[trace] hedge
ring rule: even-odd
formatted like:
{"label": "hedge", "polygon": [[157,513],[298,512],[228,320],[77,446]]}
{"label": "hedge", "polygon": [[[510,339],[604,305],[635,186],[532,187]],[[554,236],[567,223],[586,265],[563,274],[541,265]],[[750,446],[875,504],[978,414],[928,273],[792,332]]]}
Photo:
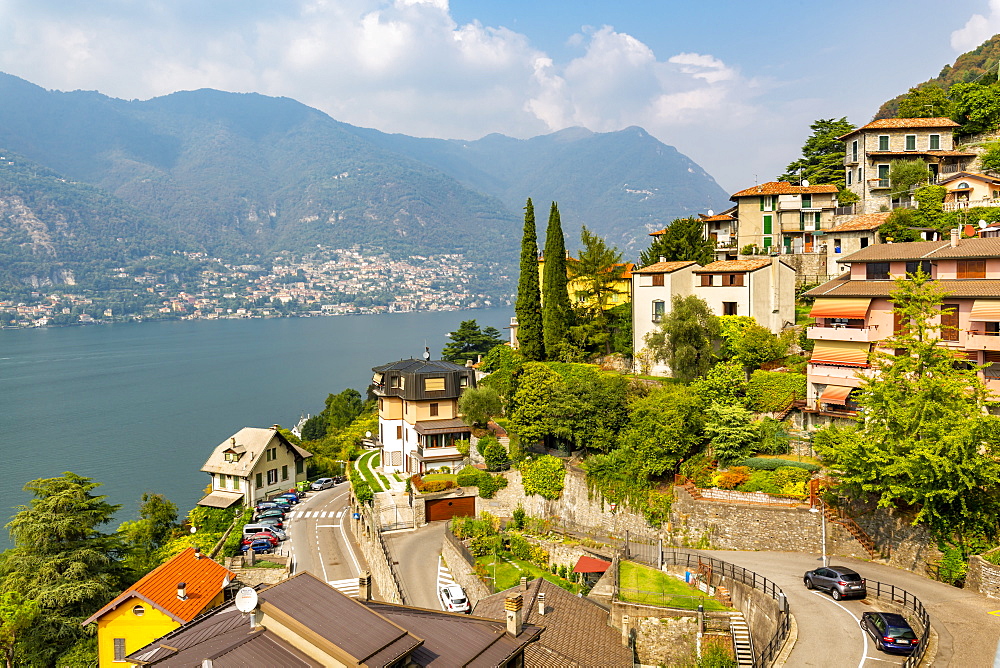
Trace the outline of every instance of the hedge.
{"label": "hedge", "polygon": [[791,400],[804,399],[806,395],[806,375],[784,372],[756,370],[752,374],[746,390],[747,406],[749,410],[757,412],[777,412],[787,407]]}
{"label": "hedge", "polygon": [[480,497],[488,499],[493,497],[498,490],[506,487],[508,483],[506,479],[503,475],[498,475],[494,476],[474,467],[469,466],[462,469],[457,475],[457,481],[459,486],[474,486],[478,487]]}
{"label": "hedge", "polygon": [[814,464],[789,460],[773,458],[752,457],[742,461],[739,465],[744,466],[757,470],[773,470],[784,467],[795,467],[804,469],[810,472],[818,471],[820,467]]}
{"label": "hedge", "polygon": [[551,500],[558,499],[564,486],[565,470],[562,460],[550,455],[545,455],[540,457],[532,458],[521,463],[520,468],[525,494],[530,495],[536,494]]}

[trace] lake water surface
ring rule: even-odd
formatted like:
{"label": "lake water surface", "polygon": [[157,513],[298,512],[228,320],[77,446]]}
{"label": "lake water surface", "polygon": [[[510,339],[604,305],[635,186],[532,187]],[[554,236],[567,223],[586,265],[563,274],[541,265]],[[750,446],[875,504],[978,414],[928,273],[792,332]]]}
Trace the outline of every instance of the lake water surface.
{"label": "lake water surface", "polygon": [[[243,427],[293,426],[303,412],[319,412],[327,395],[351,386],[364,393],[375,365],[422,355],[426,343],[435,359],[462,319],[476,319],[480,326],[504,327],[513,313],[509,309],[288,319],[155,322],[123,325],[0,331],[0,447],[4,469],[0,479],[0,519],[31,497],[21,489],[26,482],[71,471],[103,483],[99,491],[123,506],[118,519],[133,517],[143,491],[166,494],[184,514],[200,498],[209,476],[199,470],[214,447]],[[7,544],[7,532],[0,532],[0,547]]]}

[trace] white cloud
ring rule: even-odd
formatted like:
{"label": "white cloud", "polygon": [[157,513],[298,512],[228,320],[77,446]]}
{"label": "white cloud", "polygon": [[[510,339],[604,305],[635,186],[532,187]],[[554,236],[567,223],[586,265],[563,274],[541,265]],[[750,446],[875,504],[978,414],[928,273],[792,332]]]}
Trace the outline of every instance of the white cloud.
{"label": "white cloud", "polygon": [[953,31],[951,35],[951,46],[958,52],[964,52],[974,49],[1000,31],[1000,0],[989,0],[989,15],[974,14],[961,29]]}

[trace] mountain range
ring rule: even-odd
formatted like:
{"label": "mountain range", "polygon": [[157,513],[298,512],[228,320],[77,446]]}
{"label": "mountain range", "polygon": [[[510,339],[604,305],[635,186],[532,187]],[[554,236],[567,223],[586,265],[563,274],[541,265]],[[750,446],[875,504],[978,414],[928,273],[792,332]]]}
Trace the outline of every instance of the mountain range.
{"label": "mountain range", "polygon": [[99,267],[170,250],[202,250],[222,258],[304,251],[317,247],[379,247],[395,255],[455,253],[509,263],[517,256],[526,197],[533,197],[543,236],[549,201],[558,201],[569,248],[574,248],[582,224],[634,256],[648,243],[647,233],[679,217],[725,207],[728,196],[698,164],[636,127],[603,134],[576,128],[524,140],[494,134],[475,141],[424,139],[350,126],[291,99],[209,90],[185,91],[143,101],[117,99],[89,91],[49,91],[17,77],[0,73],[0,215],[0,269],[8,280],[25,280],[24,269],[58,278],[60,269],[82,262]]}

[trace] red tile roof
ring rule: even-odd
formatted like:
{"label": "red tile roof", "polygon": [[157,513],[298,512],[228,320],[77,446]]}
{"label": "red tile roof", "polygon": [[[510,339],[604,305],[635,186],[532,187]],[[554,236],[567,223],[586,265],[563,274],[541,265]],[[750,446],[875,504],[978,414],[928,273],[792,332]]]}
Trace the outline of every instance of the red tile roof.
{"label": "red tile roof", "polygon": [[694,270],[694,273],[738,272],[745,272],[754,271],[769,266],[772,260],[723,260],[710,263],[701,268]]}
{"label": "red tile roof", "polygon": [[[222,590],[226,582],[235,577],[233,572],[204,555],[196,558],[195,547],[186,549],[149,573],[85,621],[83,625],[91,623],[130,599],[137,598],[151,605],[179,623],[186,623],[201,613]],[[186,597],[183,601],[177,597],[178,583],[186,583]]]}
{"label": "red tile roof", "polygon": [[732,216],[724,214],[718,214],[713,216],[705,216],[700,219],[704,222],[731,221],[736,219]]}
{"label": "red tile roof", "polygon": [[949,118],[938,117],[934,118],[900,118],[878,119],[871,122],[837,138],[842,139],[863,130],[874,129],[896,129],[919,128],[949,128],[960,127],[960,125]]}
{"label": "red tile roof", "polygon": [[585,555],[581,555],[573,570],[574,573],[603,573],[607,571],[612,562],[605,560],[592,557]]}
{"label": "red tile roof", "polygon": [[838,188],[833,185],[815,185],[805,186],[793,185],[788,182],[768,182],[749,188],[745,189],[733,194],[730,199],[742,197],[766,195],[801,194],[838,193]]}
{"label": "red tile roof", "polygon": [[639,274],[670,273],[677,270],[697,263],[691,261],[669,261],[667,262],[658,262],[643,268],[637,269],[633,269],[632,273]]}
{"label": "red tile roof", "polygon": [[850,219],[837,225],[829,231],[830,235],[836,232],[859,231],[864,231],[877,229],[886,221],[892,212],[879,212],[854,216]]}

